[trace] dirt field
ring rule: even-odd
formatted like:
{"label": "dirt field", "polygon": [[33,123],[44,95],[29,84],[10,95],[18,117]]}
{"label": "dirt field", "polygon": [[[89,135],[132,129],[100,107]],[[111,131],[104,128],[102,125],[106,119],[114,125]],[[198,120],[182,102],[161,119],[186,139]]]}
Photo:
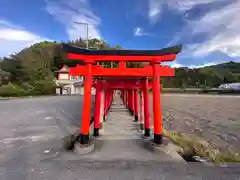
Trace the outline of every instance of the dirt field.
{"label": "dirt field", "polygon": [[[232,150],[235,152],[240,152],[240,96],[214,95],[205,95],[183,94],[165,94],[161,96],[162,108],[164,119],[164,127],[169,130],[173,130],[178,132],[182,132],[195,135],[200,137],[215,145],[219,148],[223,150]],[[152,117],[152,96],[150,96],[150,113]]]}

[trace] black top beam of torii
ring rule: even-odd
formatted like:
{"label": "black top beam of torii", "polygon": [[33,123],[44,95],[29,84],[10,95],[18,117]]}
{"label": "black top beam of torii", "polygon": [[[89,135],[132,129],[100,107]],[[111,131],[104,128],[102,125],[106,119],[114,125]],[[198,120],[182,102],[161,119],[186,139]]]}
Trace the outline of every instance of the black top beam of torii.
{"label": "black top beam of torii", "polygon": [[66,44],[62,44],[62,46],[65,52],[69,53],[87,55],[100,55],[119,56],[159,56],[163,55],[176,54],[180,53],[182,49],[182,44],[170,47],[164,48],[157,50],[95,50],[82,48],[75,46]]}

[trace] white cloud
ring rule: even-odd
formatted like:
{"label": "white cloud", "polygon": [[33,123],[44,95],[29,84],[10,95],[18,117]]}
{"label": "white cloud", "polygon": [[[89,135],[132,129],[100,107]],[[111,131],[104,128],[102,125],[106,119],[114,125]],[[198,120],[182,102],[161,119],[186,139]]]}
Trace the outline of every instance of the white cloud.
{"label": "white cloud", "polygon": [[200,68],[211,66],[216,65],[216,63],[208,62],[210,63],[206,63],[201,65],[192,65],[186,66],[191,69]]}
{"label": "white cloud", "polygon": [[4,29],[0,29],[0,39],[16,41],[36,41],[41,39],[41,37],[34,34],[30,32],[22,30],[6,28],[2,28]]}
{"label": "white cloud", "polygon": [[239,33],[240,25],[240,21],[239,17],[240,11],[240,1],[237,2],[229,5],[219,10],[214,11],[207,14],[198,21],[192,23],[192,31],[193,35],[198,35],[196,34],[204,33],[210,37],[204,42],[198,45],[193,53],[196,56],[204,56],[216,51],[219,51],[224,53],[231,57],[240,57],[240,31]]}
{"label": "white cloud", "polygon": [[22,27],[19,27],[13,24],[12,23],[7,21],[3,19],[0,19],[0,27],[5,27],[12,28],[16,28],[20,29]]}
{"label": "white cloud", "polygon": [[148,0],[148,17],[151,23],[154,24],[159,20],[163,11],[164,5],[166,5],[170,10],[171,8],[174,12],[183,13],[199,5],[201,5],[218,2],[225,1],[229,1],[227,0],[179,0]]}
{"label": "white cloud", "polygon": [[168,64],[170,67],[174,68],[187,67],[182,64],[180,64],[176,62]]}
{"label": "white cloud", "polygon": [[96,38],[100,39],[101,36],[99,31],[97,27],[100,23],[100,18],[99,18],[93,13],[89,4],[88,0],[45,0],[47,5],[46,8],[47,12],[51,14],[54,18],[65,26],[67,33],[68,33],[69,39],[74,40],[80,37],[84,39],[88,38],[87,37],[87,29],[86,25],[81,25],[74,23],[76,22],[87,23],[89,24],[88,29],[89,27],[89,38]]}
{"label": "white cloud", "polygon": [[205,56],[213,52],[219,51],[231,57],[239,57],[240,55],[240,35],[239,35],[235,37],[230,34],[226,36],[224,36],[220,33],[221,34],[217,35],[208,41],[202,42],[204,43],[199,44],[194,47],[192,52],[193,56],[197,57],[200,56]]}
{"label": "white cloud", "polygon": [[187,67],[191,69],[202,68],[204,67],[216,65],[216,63],[211,62],[199,65],[188,65],[180,64],[176,62],[172,62],[174,63],[170,63],[169,66],[173,68]]}
{"label": "white cloud", "polygon": [[142,28],[137,27],[137,28],[134,29],[134,36],[151,36],[152,34],[145,32],[144,32]]}
{"label": "white cloud", "polygon": [[160,16],[162,11],[162,6],[163,4],[161,0],[148,0],[148,17],[151,23],[154,24],[156,23]]}
{"label": "white cloud", "polygon": [[[191,40],[198,35],[205,36],[205,40],[197,44],[189,44],[185,45],[186,55],[189,56],[199,57],[206,56],[214,52],[221,52],[231,57],[240,57],[240,31],[239,33],[240,25],[240,21],[239,17],[240,11],[240,0],[234,2],[232,1],[227,5],[226,5],[220,9],[214,9],[203,16],[199,19],[190,21],[187,21],[187,25],[179,32],[176,33],[176,35],[168,45],[175,44],[179,42],[179,40]],[[205,0],[205,2],[209,1],[214,2],[214,0]]]}
{"label": "white cloud", "polygon": [[42,41],[49,40],[49,39],[41,37],[33,33],[23,29],[22,27],[15,25],[12,23],[8,21],[1,19],[0,20],[0,56],[7,56],[13,53],[19,52],[21,50],[35,43],[41,42]]}
{"label": "white cloud", "polygon": [[135,28],[134,32],[134,36],[142,36],[142,29],[140,28]]}
{"label": "white cloud", "polygon": [[199,5],[204,5],[218,2],[225,1],[229,1],[227,0],[180,0],[182,1],[174,0],[166,0],[167,2],[168,7],[175,10],[179,12],[185,13],[186,11],[190,10],[195,7]]}

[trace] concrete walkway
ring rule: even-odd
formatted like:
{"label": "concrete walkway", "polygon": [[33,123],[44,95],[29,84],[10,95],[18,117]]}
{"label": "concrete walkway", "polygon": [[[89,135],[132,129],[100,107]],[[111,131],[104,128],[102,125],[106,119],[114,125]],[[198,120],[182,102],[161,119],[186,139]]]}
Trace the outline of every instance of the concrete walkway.
{"label": "concrete walkway", "polygon": [[95,144],[95,148],[94,152],[88,155],[84,155],[84,158],[96,159],[101,160],[123,160],[130,161],[128,160],[149,161],[161,162],[168,161],[177,161],[165,153],[163,152],[154,153],[154,152],[146,147],[143,140],[140,136],[141,134],[139,131],[139,124],[133,121],[133,117],[129,113],[127,109],[123,105],[119,96],[114,96],[113,104],[112,105],[107,116],[106,121],[103,125],[103,129],[104,130],[100,131],[101,137],[97,138],[94,143]]}
{"label": "concrete walkway", "polygon": [[108,114],[106,118],[106,122],[104,123],[104,127],[101,133],[104,136],[100,139],[107,140],[117,140],[123,139],[121,140],[132,139],[139,139],[138,127],[138,123],[132,121],[135,119],[130,115],[130,114],[123,104],[119,96],[114,96],[113,102]]}

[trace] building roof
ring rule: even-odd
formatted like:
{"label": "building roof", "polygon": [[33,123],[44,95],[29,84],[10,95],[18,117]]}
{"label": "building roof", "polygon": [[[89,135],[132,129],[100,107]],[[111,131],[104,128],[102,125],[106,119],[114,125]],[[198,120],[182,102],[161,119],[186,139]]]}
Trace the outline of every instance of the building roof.
{"label": "building roof", "polygon": [[55,72],[63,72],[68,73],[69,71],[69,69],[67,65],[63,65],[63,67],[59,70]]}

